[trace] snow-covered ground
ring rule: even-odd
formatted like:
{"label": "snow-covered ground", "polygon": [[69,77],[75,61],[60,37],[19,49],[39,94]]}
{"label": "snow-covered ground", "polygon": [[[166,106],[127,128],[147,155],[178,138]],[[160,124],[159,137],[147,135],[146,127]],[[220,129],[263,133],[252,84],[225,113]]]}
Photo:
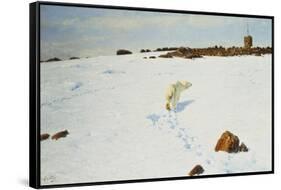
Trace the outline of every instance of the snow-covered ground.
{"label": "snow-covered ground", "polygon": [[[202,175],[265,171],[271,171],[271,54],[260,57],[253,56],[229,57],[208,57],[192,60],[179,58],[167,59],[163,58],[151,59],[143,59],[144,56],[164,54],[156,52],[119,56],[102,56],[94,58],[45,63],[41,63],[41,133],[53,134],[66,128],[70,133],[67,137],[55,141],[50,139],[41,142],[41,185],[140,179],[187,176],[188,172],[197,164],[201,164],[206,171]],[[229,130],[239,137],[249,148],[249,152],[230,154],[222,152],[215,152],[214,148],[219,137],[225,130]],[[167,85],[178,80],[188,80],[194,85],[183,93],[177,108],[176,112],[169,112],[165,110],[165,92]]]}

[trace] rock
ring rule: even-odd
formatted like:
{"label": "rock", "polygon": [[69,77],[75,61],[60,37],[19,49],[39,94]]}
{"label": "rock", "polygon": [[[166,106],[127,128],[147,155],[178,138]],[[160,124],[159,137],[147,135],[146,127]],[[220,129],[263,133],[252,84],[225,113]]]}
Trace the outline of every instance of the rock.
{"label": "rock", "polygon": [[142,57],[145,59],[147,59],[147,57]]}
{"label": "rock", "polygon": [[141,48],[140,53],[151,52],[151,50],[149,49],[142,49]]}
{"label": "rock", "polygon": [[132,52],[128,50],[122,49],[118,49],[120,50],[117,50],[116,54],[119,55],[133,54],[132,53]]}
{"label": "rock", "polygon": [[149,59],[156,59],[156,56],[149,56]]}
{"label": "rock", "polygon": [[71,57],[68,59],[72,60],[77,59],[81,59],[78,57]]}
{"label": "rock", "polygon": [[242,142],[240,146],[239,147],[239,151],[242,152],[248,152],[248,147]]}
{"label": "rock", "polygon": [[70,133],[66,130],[62,131],[61,131],[53,135],[52,138],[54,140],[59,140],[57,139],[65,137]]}
{"label": "rock", "polygon": [[41,134],[40,137],[40,141],[42,141],[47,139],[51,136],[49,134],[45,133],[43,134]]}
{"label": "rock", "polygon": [[204,171],[203,167],[200,165],[196,165],[189,173],[188,175],[190,176],[199,175],[203,173]]}
{"label": "rock", "polygon": [[253,55],[257,56],[261,56],[261,53],[256,53]]}
{"label": "rock", "polygon": [[216,145],[215,149],[216,153],[218,151],[224,151],[230,153],[237,153],[239,150],[239,138],[230,132],[229,131],[225,131],[221,136]]}
{"label": "rock", "polygon": [[158,57],[163,58],[173,58],[173,56],[171,54],[167,53],[168,54],[163,54],[158,56]]}
{"label": "rock", "polygon": [[191,49],[183,47],[181,47],[177,49],[176,52],[178,52],[184,55],[193,53],[191,51]]}
{"label": "rock", "polygon": [[193,55],[192,54],[188,54],[183,57],[187,59],[192,59],[193,57]]}
{"label": "rock", "polygon": [[158,49],[154,50],[155,51],[162,51],[162,48],[156,48]]}
{"label": "rock", "polygon": [[60,61],[62,60],[56,57],[53,58],[51,58],[45,61],[46,62],[51,62]]}
{"label": "rock", "polygon": [[192,58],[202,58],[203,56],[199,54],[192,54]]}

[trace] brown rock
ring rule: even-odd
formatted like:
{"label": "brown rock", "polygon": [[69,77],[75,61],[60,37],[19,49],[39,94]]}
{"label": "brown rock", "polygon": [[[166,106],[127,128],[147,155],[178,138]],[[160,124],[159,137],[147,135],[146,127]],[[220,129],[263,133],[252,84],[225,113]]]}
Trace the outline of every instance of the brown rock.
{"label": "brown rock", "polygon": [[173,58],[173,56],[171,54],[167,53],[168,54],[163,54],[158,56],[158,57],[163,58]]}
{"label": "brown rock", "polygon": [[181,47],[176,50],[176,51],[181,53],[182,54],[190,54],[191,53],[191,49],[189,48]]}
{"label": "brown rock", "polygon": [[190,176],[199,175],[203,173],[204,171],[203,167],[200,165],[196,165],[189,173],[188,175]]}
{"label": "brown rock", "polygon": [[66,130],[62,131],[61,131],[53,135],[52,138],[54,140],[59,140],[57,139],[65,137],[70,133]]}
{"label": "brown rock", "polygon": [[239,151],[242,152],[248,152],[248,147],[242,142],[240,146],[239,147]]}
{"label": "brown rock", "polygon": [[41,134],[40,137],[40,141],[42,141],[47,139],[51,136],[49,134],[45,133],[43,134]]}
{"label": "brown rock", "polygon": [[224,151],[230,153],[237,153],[239,150],[239,138],[230,132],[229,131],[225,131],[221,136],[216,145],[215,149],[216,153],[218,151]]}

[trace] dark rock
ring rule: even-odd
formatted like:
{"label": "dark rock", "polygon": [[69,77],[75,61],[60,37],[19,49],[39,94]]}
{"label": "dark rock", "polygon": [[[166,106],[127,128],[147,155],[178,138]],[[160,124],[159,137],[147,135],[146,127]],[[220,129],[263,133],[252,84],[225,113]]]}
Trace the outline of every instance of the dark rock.
{"label": "dark rock", "polygon": [[242,152],[248,152],[248,147],[242,142],[240,146],[239,147],[239,151]]}
{"label": "dark rock", "polygon": [[156,59],[156,56],[149,56],[149,59]]}
{"label": "dark rock", "polygon": [[162,48],[158,48],[154,51],[162,51]]}
{"label": "dark rock", "polygon": [[189,173],[188,175],[190,176],[199,175],[203,173],[204,171],[203,167],[200,165],[196,165]]}
{"label": "dark rock", "polygon": [[53,58],[51,58],[45,61],[46,62],[51,62],[60,61],[62,60],[56,57]]}
{"label": "dark rock", "polygon": [[53,135],[52,138],[54,140],[59,140],[57,139],[65,137],[70,133],[66,130],[62,131],[61,131]]}
{"label": "dark rock", "polygon": [[116,54],[119,55],[133,54],[132,53],[132,52],[128,50],[122,49],[118,49],[120,50],[117,50]]}
{"label": "dark rock", "polygon": [[145,59],[147,59],[147,57],[142,57]]}
{"label": "dark rock", "polygon": [[224,151],[230,153],[237,153],[239,150],[239,138],[230,132],[229,131],[225,131],[221,136],[216,145],[215,149],[216,153],[218,151]]}
{"label": "dark rock", "polygon": [[41,134],[40,137],[40,141],[42,141],[47,139],[51,136],[49,134],[45,133],[46,134]]}
{"label": "dark rock", "polygon": [[142,49],[141,48],[140,53],[151,52],[151,50],[149,49]]}
{"label": "dark rock", "polygon": [[72,60],[77,59],[81,59],[78,57],[71,57],[68,59]]}

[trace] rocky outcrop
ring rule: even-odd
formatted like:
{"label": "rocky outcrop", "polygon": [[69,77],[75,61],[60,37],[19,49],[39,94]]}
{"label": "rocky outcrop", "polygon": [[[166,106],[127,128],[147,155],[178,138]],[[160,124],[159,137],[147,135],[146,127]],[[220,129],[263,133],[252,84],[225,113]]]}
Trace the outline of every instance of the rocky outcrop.
{"label": "rocky outcrop", "polygon": [[204,171],[203,167],[200,165],[196,165],[189,173],[188,175],[190,176],[199,175],[203,173]]}
{"label": "rocky outcrop", "polygon": [[132,53],[132,52],[128,50],[124,49],[120,49],[118,50],[117,50],[116,54],[119,55],[133,54]]}
{"label": "rocky outcrop", "polygon": [[[255,47],[249,48],[237,47],[233,46],[228,48],[226,48],[222,46],[213,46],[215,47],[199,48],[193,48],[181,47],[176,49],[175,51],[164,54],[159,56],[160,57],[166,58],[179,57],[190,59],[196,58],[200,58],[204,56],[220,56],[222,57],[231,56],[250,55],[261,56],[265,54],[269,54],[273,52],[271,47]],[[162,50],[166,48],[157,48],[156,51],[164,51]]]}
{"label": "rocky outcrop", "polygon": [[178,47],[165,47],[161,48],[158,48],[154,50],[155,52],[160,51],[173,51],[178,49]]}
{"label": "rocky outcrop", "polygon": [[198,54],[200,53],[194,52],[191,48],[181,47],[179,48],[177,48],[176,51],[170,52],[169,52],[165,54],[160,55],[159,57],[165,58],[169,58],[178,57],[189,59],[198,58],[202,58],[202,55]]}
{"label": "rocky outcrop", "polygon": [[216,145],[215,149],[216,153],[218,151],[224,151],[230,153],[237,153],[239,150],[239,138],[230,132],[229,131],[225,131],[221,136]]}

